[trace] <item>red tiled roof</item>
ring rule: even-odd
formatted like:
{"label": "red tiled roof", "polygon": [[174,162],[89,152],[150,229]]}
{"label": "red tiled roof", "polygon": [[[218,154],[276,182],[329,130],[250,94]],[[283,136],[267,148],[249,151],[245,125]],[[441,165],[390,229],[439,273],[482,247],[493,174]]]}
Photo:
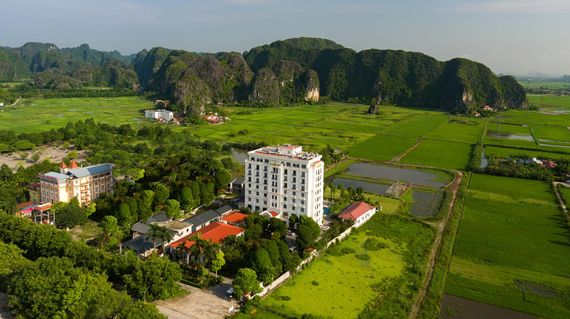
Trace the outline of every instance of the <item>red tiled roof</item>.
{"label": "red tiled roof", "polygon": [[280,214],[276,213],[278,212],[272,211],[269,213],[274,217],[278,216]]}
{"label": "red tiled roof", "polygon": [[61,161],[63,162],[61,162],[59,167],[63,169],[67,168],[67,164],[66,166],[65,162]]}
{"label": "red tiled roof", "polygon": [[375,207],[365,202],[356,202],[351,205],[347,208],[340,214],[339,215],[340,218],[346,219],[350,219],[354,221]]}
{"label": "red tiled roof", "polygon": [[17,209],[20,210],[24,209],[30,206],[32,206],[35,204],[31,201],[26,202],[22,203],[21,203],[17,205]]}
{"label": "red tiled roof", "polygon": [[246,231],[242,228],[218,222],[214,222],[207,226],[169,245],[170,247],[175,248],[182,244],[184,244],[186,248],[190,248],[194,243],[194,241],[188,239],[194,236],[198,233],[200,233],[202,239],[207,240],[213,243],[219,243],[224,239],[228,237],[234,235],[236,236]]}
{"label": "red tiled roof", "polygon": [[73,168],[77,168],[79,167],[75,160],[72,160],[70,164],[70,168],[75,169]]}
{"label": "red tiled roof", "polygon": [[227,215],[222,218],[223,220],[229,223],[240,223],[246,219],[247,217],[247,215],[242,213],[238,211],[235,211]]}

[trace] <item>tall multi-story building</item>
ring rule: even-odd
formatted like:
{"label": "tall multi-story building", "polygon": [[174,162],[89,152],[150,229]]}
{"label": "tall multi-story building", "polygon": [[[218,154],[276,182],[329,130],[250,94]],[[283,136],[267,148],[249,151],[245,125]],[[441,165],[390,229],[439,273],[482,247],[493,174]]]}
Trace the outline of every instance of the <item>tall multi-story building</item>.
{"label": "tall multi-story building", "polygon": [[69,167],[63,162],[60,165],[60,172],[50,172],[40,176],[40,197],[42,203],[69,202],[72,198],[77,198],[81,205],[86,205],[97,198],[103,193],[112,191],[114,180],[112,174],[112,165],[107,163],[83,167],[79,167],[75,161],[72,161]]}
{"label": "tall multi-story building", "polygon": [[249,152],[245,164],[245,206],[252,210],[260,212],[265,211],[275,212],[287,221],[291,215],[305,215],[315,220],[318,224],[322,224],[323,214],[323,197],[324,165],[320,154],[304,152],[301,146],[289,145],[263,147]]}

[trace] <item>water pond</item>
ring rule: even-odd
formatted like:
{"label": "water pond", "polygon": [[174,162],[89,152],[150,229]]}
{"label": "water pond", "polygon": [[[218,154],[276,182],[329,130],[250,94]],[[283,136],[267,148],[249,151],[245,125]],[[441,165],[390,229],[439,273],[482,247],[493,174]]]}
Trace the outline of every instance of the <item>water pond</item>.
{"label": "water pond", "polygon": [[369,182],[351,179],[343,178],[334,178],[332,182],[334,186],[342,185],[346,188],[351,187],[355,189],[362,188],[364,192],[382,195],[389,187],[389,185]]}
{"label": "water pond", "polygon": [[434,173],[424,171],[402,168],[379,164],[361,163],[353,163],[348,169],[346,173],[351,175],[379,179],[385,179],[395,181],[399,181],[418,185],[438,188],[442,187],[446,184],[441,181],[441,177]]}

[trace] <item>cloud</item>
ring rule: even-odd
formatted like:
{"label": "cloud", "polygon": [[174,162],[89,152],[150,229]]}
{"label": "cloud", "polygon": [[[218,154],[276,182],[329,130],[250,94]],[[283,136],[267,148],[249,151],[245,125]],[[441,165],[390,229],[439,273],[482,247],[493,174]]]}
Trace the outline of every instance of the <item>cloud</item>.
{"label": "cloud", "polygon": [[542,14],[565,13],[570,13],[570,0],[494,0],[492,1],[487,0],[483,1],[478,1],[460,2],[449,8],[442,10],[445,11],[471,13],[507,14]]}

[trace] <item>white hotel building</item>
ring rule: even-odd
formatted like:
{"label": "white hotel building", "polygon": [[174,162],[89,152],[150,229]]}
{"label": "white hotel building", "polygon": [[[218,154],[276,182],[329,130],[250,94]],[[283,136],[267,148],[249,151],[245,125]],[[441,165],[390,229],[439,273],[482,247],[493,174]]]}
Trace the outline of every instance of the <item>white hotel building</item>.
{"label": "white hotel building", "polygon": [[323,219],[323,200],[324,164],[319,154],[304,152],[301,146],[286,145],[264,147],[253,151],[248,152],[248,156],[245,162],[245,206],[257,212],[267,211],[277,213],[282,219],[287,220],[292,214],[309,216],[320,225]]}

